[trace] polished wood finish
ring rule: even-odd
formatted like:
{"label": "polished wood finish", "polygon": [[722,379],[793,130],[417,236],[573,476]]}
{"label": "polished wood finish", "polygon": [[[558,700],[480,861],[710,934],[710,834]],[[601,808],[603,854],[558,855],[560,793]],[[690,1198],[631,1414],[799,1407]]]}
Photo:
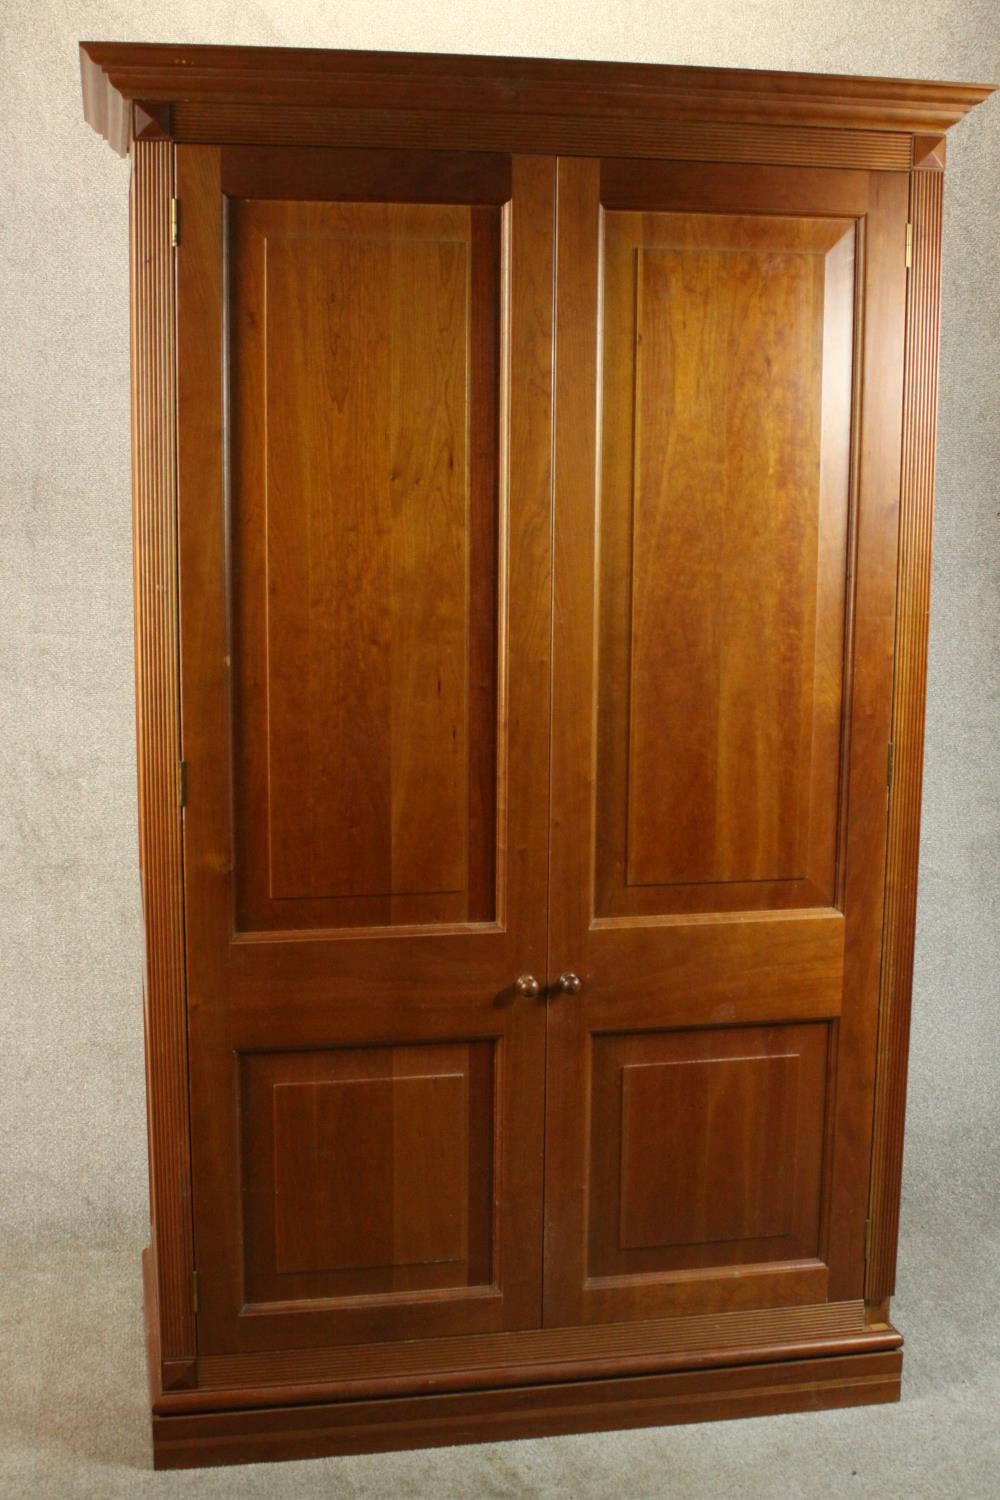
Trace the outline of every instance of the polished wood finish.
{"label": "polished wood finish", "polygon": [[943,171],[945,165],[947,141],[943,135],[914,136],[913,143],[913,169]]}
{"label": "polished wood finish", "polygon": [[302,149],[232,146],[222,156],[222,191],[229,199],[274,200],[367,203],[503,205],[511,196],[511,161],[508,155],[449,151],[385,151],[359,148],[319,151],[309,146]]}
{"label": "polished wood finish", "polygon": [[[603,209],[600,581],[596,910],[599,915],[831,905],[835,884],[850,485],[855,220],[635,212]],[[649,196],[662,198],[651,170]]]}
{"label": "polished wood finish", "polygon": [[930,592],[940,305],[940,259],[943,183],[939,163],[925,158],[926,168],[911,177],[910,219],[913,226],[912,265],[908,284],[900,511],[900,548],[892,728],[892,782],[890,792],[885,914],[871,1190],[871,1242],[865,1296],[874,1300],[891,1297],[895,1287],[916,908]]}
{"label": "polished wood finish", "polygon": [[157,1283],[158,1339],[155,1361],[190,1360],[197,1350],[190,1291],[193,1260],[181,830],[178,767],[180,757],[174,377],[175,359],[175,305],[169,207],[174,190],[173,148],[158,142],[136,142],[130,199],[133,515],[139,853],[145,947],[144,1004],[152,1240],[147,1274]]}
{"label": "polished wood finish", "polygon": [[170,116],[161,133],[180,143],[266,143],[318,147],[350,147],[360,139],[385,149],[448,149],[459,139],[467,149],[487,153],[504,151],[546,154],[766,163],[910,171],[913,154],[913,136],[890,130],[859,130],[665,118],[661,116],[554,113],[523,115],[482,110],[378,109],[236,103],[225,107],[181,100],[172,106],[161,106]]}
{"label": "polished wood finish", "polygon": [[[381,203],[314,203],[236,199],[229,210],[231,494],[237,927],[244,930],[396,926],[491,920],[495,917],[497,754],[500,222],[499,208]],[[437,187],[422,163],[420,184],[441,199],[451,190],[449,173]],[[339,161],[323,161],[314,193],[329,191]],[[293,171],[289,185],[269,177],[276,193],[300,191]],[[358,188],[353,160],[346,191]],[[311,309],[327,308],[324,326]]]}
{"label": "polished wood finish", "polygon": [[494,1055],[489,1042],[246,1054],[241,1060],[242,1147],[246,1249],[244,1296],[249,1304],[283,1303],[490,1284],[493,1257]]}
{"label": "polished wood finish", "polygon": [[[250,567],[240,529],[253,530],[262,482],[247,473],[244,429],[261,433],[257,388],[244,398],[238,384],[253,380],[263,306],[247,294],[238,253],[226,255],[222,151],[180,148],[177,175],[186,228],[178,256],[182,665],[188,792],[185,833],[196,1247],[200,1282],[199,1348],[202,1353],[485,1332],[539,1320],[544,1009],[512,991],[516,974],[543,966],[547,776],[549,461],[551,330],[551,162],[517,158],[503,228],[503,276],[480,283],[469,265],[469,211],[268,206],[267,226],[294,223],[306,289],[313,275],[377,327],[380,292],[387,297],[383,386],[399,405],[385,447],[374,447],[369,407],[353,398],[362,334],[350,322],[318,340],[325,367],[295,346],[305,325],[280,251],[268,263],[280,316],[269,346],[284,352],[266,420],[295,428],[304,458],[282,458],[297,480],[285,493],[282,538],[268,533],[268,564],[285,572],[266,586],[267,610],[240,606]],[[506,461],[492,522],[501,547],[493,579],[477,577],[476,597],[500,601],[495,667],[502,732],[490,747],[506,841],[498,841],[496,922],[481,909],[416,910],[402,880],[403,912],[363,907],[364,894],[396,896],[348,838],[350,808],[335,798],[341,760],[384,798],[387,783],[380,759],[386,727],[369,718],[371,698],[386,691],[385,656],[401,664],[396,694],[402,739],[395,766],[403,804],[449,797],[455,765],[442,785],[432,764],[407,769],[434,721],[409,684],[428,682],[428,666],[407,653],[433,651],[431,716],[458,699],[445,682],[446,663],[464,637],[448,621],[470,567],[433,577],[426,611],[425,559],[449,569],[456,521],[483,501],[450,499],[466,471],[462,415],[444,426],[425,405],[427,393],[460,401],[467,374],[455,352],[478,343],[462,307],[462,285],[493,294],[503,329],[502,378],[493,383]],[[290,926],[260,903],[249,911],[240,885],[258,850],[239,833],[255,806],[242,795],[240,740],[263,751],[262,726],[241,727],[249,696],[276,652],[254,644],[264,618],[296,658],[310,661],[310,630],[320,630],[313,666],[316,701],[301,700],[310,683],[286,671],[266,695],[269,775],[289,775],[300,799],[325,787],[325,868],[295,884],[274,863],[275,833],[302,850],[303,830],[271,821],[270,899],[294,907]],[[368,647],[379,627],[363,613],[377,604],[371,511],[350,508],[356,487],[387,494],[385,554],[401,571],[380,575],[398,591],[400,649]],[[309,1228],[281,1200],[312,1153],[362,1131],[344,1174],[326,1182]],[[251,326],[251,349],[230,385],[235,457],[224,505],[222,348],[227,313]],[[400,258],[371,288],[350,244],[359,229]],[[330,763],[312,768],[299,749],[312,717],[329,742]],[[349,926],[332,924],[330,880],[355,880]],[[368,815],[362,792],[352,810],[368,840],[394,824],[380,805]],[[425,846],[440,839],[461,881],[466,845],[446,836],[421,823]],[[418,890],[442,882],[420,842],[411,845]],[[339,686],[328,675],[359,632],[365,648]],[[307,380],[333,391],[333,413],[311,403]],[[318,591],[315,625],[294,616],[309,588]],[[440,1215],[456,1222],[441,1242],[419,1225]],[[312,494],[315,512],[287,530],[288,511]],[[281,494],[272,440],[268,445],[267,496]],[[332,493],[345,537],[326,536]],[[380,1147],[366,1115],[373,1105],[388,1131]],[[335,700],[346,695],[362,717],[361,731]],[[424,515],[435,532],[430,549],[420,538]],[[386,1205],[380,1191],[394,1179],[399,1190]],[[195,352],[215,329],[210,358]],[[464,256],[466,269],[456,288],[454,261]],[[438,1124],[426,1125],[429,1089]]]}
{"label": "polished wood finish", "polygon": [[[705,125],[717,123],[831,128],[861,131],[944,132],[993,90],[987,85],[744,70],[522,58],[83,41],[80,49],[85,117],[122,155],[129,147],[132,101],[143,106],[199,107],[216,118],[238,104],[259,124],[262,110],[293,106],[305,116],[317,108],[356,106],[390,116],[398,110],[425,110],[440,116],[487,113],[515,123],[527,119],[533,131],[544,118],[563,114],[599,121],[628,117],[654,126],[679,120]],[[499,142],[494,149],[525,150],[523,140]],[[609,147],[592,138],[585,153],[599,154]],[[542,151],[565,151],[566,146],[545,140]]]}
{"label": "polished wood finish", "polygon": [[591,1197],[589,1268],[591,1279],[818,1258],[820,1247],[824,1128],[830,1030],[824,1022],[802,1025],[605,1034],[594,1039],[592,1056]]}
{"label": "polished wood finish", "polygon": [[143,1265],[155,1460],[162,1467],[293,1457],[896,1400],[902,1339],[888,1320],[897,1230],[915,897],[933,463],[943,132],[990,91],[984,86],[535,60],[83,43],[85,114],[115,146],[131,151],[137,678],[152,1230]]}
{"label": "polished wood finish", "polygon": [[452,1389],[589,1377],[602,1374],[750,1363],[778,1358],[860,1352],[900,1347],[902,1337],[885,1322],[875,1328],[860,1301],[854,1301],[621,1323],[558,1329],[528,1329],[496,1334],[347,1348],[240,1356],[207,1356],[199,1361],[199,1394],[163,1393],[155,1408],[163,1413],[200,1409],[209,1398],[218,1407],[252,1401],[256,1404],[302,1403],[314,1399],[336,1399],[362,1390],[366,1394],[394,1394],[425,1389]]}
{"label": "polished wood finish", "polygon": [[163,1469],[278,1460],[546,1436],[845,1407],[899,1400],[901,1354],[889,1351],[746,1366],[541,1386],[312,1405],[295,1409],[279,1408],[153,1417],[155,1467]]}
{"label": "polished wood finish", "polygon": [[[900,427],[906,180],[892,176],[670,165],[660,172],[566,160],[559,162],[552,846],[550,852],[550,973],[574,965],[585,981],[581,997],[549,1006],[547,1183],[546,1322],[556,1324],[862,1295],[868,1158],[880,952]],[[666,1141],[675,1239],[632,1209],[653,1191],[653,1141]],[[791,1173],[800,1185],[798,1226],[769,1194],[768,1174]],[[749,175],[758,206],[754,224],[720,215],[723,204],[745,200]],[[757,1132],[773,1145],[787,1127],[788,1152],[762,1170]],[[714,1029],[681,1051],[676,1028],[739,1026],[731,1041]],[[791,1088],[815,1106],[783,1128]],[[700,1072],[665,1074],[661,1066],[702,1056]],[[710,1213],[729,1195],[734,1218],[716,1227]],[[785,1051],[795,1066],[762,1068],[761,1059]],[[786,505],[784,525],[770,533],[771,514]],[[764,483],[768,513],[752,519]],[[700,1109],[713,1128],[689,1127]]]}

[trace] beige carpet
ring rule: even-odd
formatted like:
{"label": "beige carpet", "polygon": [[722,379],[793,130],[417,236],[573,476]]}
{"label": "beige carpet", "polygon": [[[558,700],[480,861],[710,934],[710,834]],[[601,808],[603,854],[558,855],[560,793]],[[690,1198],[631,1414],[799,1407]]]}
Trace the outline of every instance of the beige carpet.
{"label": "beige carpet", "polygon": [[[984,1211],[982,1223],[914,1223],[908,1214],[903,1276],[894,1314],[907,1336],[903,1402],[896,1406],[386,1455],[156,1474],[151,1469],[142,1348],[138,1248],[90,1248],[50,1243],[8,1244],[3,1251],[0,1449],[0,1495],[18,1500],[116,1500],[120,1497],[362,1497],[373,1500],[485,1500],[489,1497],[540,1496],[580,1500],[644,1500],[648,1497],[700,1500],[798,1500],[868,1500],[995,1500],[1000,1494],[1000,1264]],[[985,1283],[992,1274],[993,1296],[970,1298],[964,1288]]]}

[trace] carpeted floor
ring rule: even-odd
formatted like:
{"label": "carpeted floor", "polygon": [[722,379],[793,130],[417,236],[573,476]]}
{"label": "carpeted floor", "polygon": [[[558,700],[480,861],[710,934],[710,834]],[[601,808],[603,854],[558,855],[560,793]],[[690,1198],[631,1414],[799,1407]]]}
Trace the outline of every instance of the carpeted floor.
{"label": "carpeted floor", "polygon": [[996,1295],[988,1306],[965,1295],[966,1286],[998,1285],[998,1251],[984,1215],[981,1225],[908,1222],[904,1262],[894,1317],[907,1336],[903,1402],[896,1406],[345,1459],[156,1474],[151,1469],[142,1347],[138,1247],[96,1249],[48,1243],[7,1244],[0,1265],[2,1415],[0,1419],[0,1495],[18,1500],[129,1500],[133,1497],[363,1497],[368,1500],[486,1500],[490,1497],[540,1496],[574,1500],[640,1500],[660,1496],[675,1500],[771,1500],[843,1500],[995,1500],[1000,1494],[1000,1338]]}

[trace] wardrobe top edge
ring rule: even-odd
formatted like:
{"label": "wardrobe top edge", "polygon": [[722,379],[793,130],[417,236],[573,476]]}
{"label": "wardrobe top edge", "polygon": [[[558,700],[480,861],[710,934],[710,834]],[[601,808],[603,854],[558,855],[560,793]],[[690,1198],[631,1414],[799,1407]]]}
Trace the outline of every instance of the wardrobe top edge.
{"label": "wardrobe top edge", "polygon": [[655,121],[682,120],[892,131],[916,134],[942,134],[996,89],[989,84],[657,64],[452,54],[82,41],[80,55],[85,120],[124,155],[134,134],[133,107],[151,106],[150,118],[169,137],[168,108],[181,103],[211,107],[285,105],[297,108],[348,107],[550,115],[554,112],[580,117],[626,114]]}

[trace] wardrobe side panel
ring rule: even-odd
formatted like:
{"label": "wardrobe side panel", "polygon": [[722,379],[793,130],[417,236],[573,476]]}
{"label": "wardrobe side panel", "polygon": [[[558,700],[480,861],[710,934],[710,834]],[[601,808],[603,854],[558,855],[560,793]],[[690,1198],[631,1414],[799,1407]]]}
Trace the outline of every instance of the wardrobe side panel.
{"label": "wardrobe side panel", "polygon": [[174,148],[170,142],[135,142],[131,194],[131,320],[133,490],[137,752],[141,882],[145,935],[145,1027],[149,1161],[156,1291],[164,1384],[188,1384],[190,1372],[169,1363],[191,1361],[196,1350],[191,1293],[192,1246],[182,882],[182,813],[179,794],[180,746],[176,538],[174,254],[171,243],[171,201],[174,190]]}

